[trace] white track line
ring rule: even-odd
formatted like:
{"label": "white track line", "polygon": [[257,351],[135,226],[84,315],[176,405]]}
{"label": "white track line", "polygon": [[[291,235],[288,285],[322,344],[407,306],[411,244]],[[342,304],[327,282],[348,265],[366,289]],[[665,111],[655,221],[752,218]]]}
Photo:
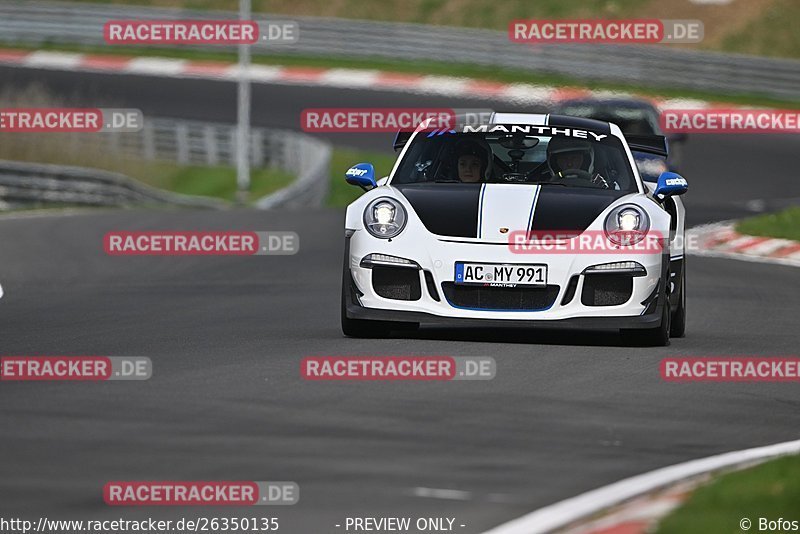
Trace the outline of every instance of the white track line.
{"label": "white track line", "polygon": [[149,57],[140,57],[131,60],[124,70],[126,73],[150,75],[163,76],[176,76],[183,73],[186,64],[186,60]]}
{"label": "white track line", "polygon": [[363,70],[355,69],[335,68],[327,71],[321,78],[321,82],[329,86],[351,88],[369,88],[375,86],[380,75],[380,72],[376,70]]}
{"label": "white track line", "polygon": [[[258,83],[268,83],[276,81],[280,79],[284,70],[284,68],[280,66],[256,65],[251,65],[249,68],[250,81]],[[234,65],[233,76],[238,78],[239,67]]]}
{"label": "white track line", "polygon": [[416,497],[466,501],[470,500],[472,496],[471,492],[459,490],[419,487],[414,487],[411,493]]}
{"label": "white track line", "polygon": [[33,68],[47,68],[69,70],[77,68],[84,58],[83,54],[64,53],[60,52],[37,51],[28,55],[24,62],[25,66]]}
{"label": "white track line", "polygon": [[536,534],[552,532],[563,528],[598,512],[653,491],[661,489],[685,480],[719,470],[746,466],[780,456],[800,453],[800,439],[778,444],[731,452],[679,464],[629,478],[588,492],[541,509],[487,531],[485,534]]}

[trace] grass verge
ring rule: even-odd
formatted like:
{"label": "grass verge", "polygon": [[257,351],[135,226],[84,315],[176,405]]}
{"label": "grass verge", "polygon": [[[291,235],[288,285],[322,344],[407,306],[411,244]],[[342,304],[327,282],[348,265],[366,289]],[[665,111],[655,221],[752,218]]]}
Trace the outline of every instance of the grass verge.
{"label": "grass verge", "polygon": [[745,219],[737,223],[736,228],[737,232],[748,235],[781,238],[800,241],[800,207],[791,207],[782,211],[772,214],[767,214]]}
{"label": "grass verge", "polygon": [[[153,162],[144,172],[135,171],[126,173],[131,177],[160,189],[186,194],[220,198],[225,200],[234,201],[236,197],[236,169],[232,167],[220,166],[211,167],[197,166],[179,166],[175,164],[162,162]],[[255,200],[290,184],[295,179],[291,174],[275,169],[251,169],[251,180],[250,199]]]}
{"label": "grass verge", "polygon": [[721,43],[723,51],[775,57],[794,58],[800,58],[800,34],[797,30],[797,22],[800,18],[800,4],[795,0],[777,0],[762,12],[759,17],[751,21],[740,31],[725,37]]}
{"label": "grass verge", "polygon": [[749,469],[720,476],[710,484],[694,491],[688,500],[664,519],[658,526],[657,534],[704,534],[714,532],[742,532],[740,521],[746,517],[751,523],[751,531],[756,532],[767,530],[759,528],[760,517],[773,521],[781,518],[799,521],[798,504],[800,500],[800,456],[791,456],[771,461]]}
{"label": "grass verge", "polygon": [[[230,166],[211,166],[183,165],[166,161],[145,161],[122,154],[111,154],[91,142],[90,134],[0,134],[0,159],[6,160],[93,168],[122,174],[153,187],[182,194],[206,196],[232,201],[236,199],[236,169]],[[281,170],[266,168],[253,168],[251,172],[250,199],[254,200],[288,185],[294,180],[294,176]],[[82,137],[80,142],[73,144],[69,143],[70,135]]]}
{"label": "grass verge", "polygon": [[[107,145],[99,141],[98,134],[86,133],[20,133],[0,132],[0,159],[18,161],[94,168],[122,174],[156,188],[184,194],[214,197],[233,201],[236,196],[236,170],[231,166],[211,166],[183,165],[167,161],[148,161],[115,151]],[[18,91],[7,90],[0,93],[0,105],[11,107],[71,107],[75,102],[51,93],[39,84],[32,84]],[[264,168],[253,168],[251,172],[250,198],[254,200],[288,185],[295,179],[293,175],[276,169]]]}

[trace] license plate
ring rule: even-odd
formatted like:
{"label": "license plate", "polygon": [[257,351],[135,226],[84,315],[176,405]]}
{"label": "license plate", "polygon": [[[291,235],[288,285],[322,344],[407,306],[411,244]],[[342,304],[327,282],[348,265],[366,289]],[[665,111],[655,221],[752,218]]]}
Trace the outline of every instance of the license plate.
{"label": "license plate", "polygon": [[539,264],[492,264],[457,262],[455,266],[455,283],[501,287],[512,287],[517,285],[538,286],[545,286],[547,282],[547,265]]}

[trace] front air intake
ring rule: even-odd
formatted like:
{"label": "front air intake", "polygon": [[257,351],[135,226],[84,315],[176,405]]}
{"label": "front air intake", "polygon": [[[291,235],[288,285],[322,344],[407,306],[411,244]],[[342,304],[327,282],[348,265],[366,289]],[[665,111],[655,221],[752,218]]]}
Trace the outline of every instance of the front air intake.
{"label": "front air intake", "polygon": [[630,274],[604,274],[586,274],[584,282],[581,297],[582,304],[586,306],[612,306],[624,304],[631,298],[633,287],[633,276]]}
{"label": "front air intake", "polygon": [[446,299],[454,307],[480,310],[511,311],[536,311],[548,309],[553,305],[560,289],[558,285],[549,285],[545,287],[525,287],[507,288],[461,285],[450,282],[444,282],[442,288]]}
{"label": "front air intake", "polygon": [[421,299],[421,287],[419,271],[416,269],[410,269],[406,267],[396,267],[374,266],[372,269],[372,284],[374,292],[384,298],[395,300],[413,301]]}

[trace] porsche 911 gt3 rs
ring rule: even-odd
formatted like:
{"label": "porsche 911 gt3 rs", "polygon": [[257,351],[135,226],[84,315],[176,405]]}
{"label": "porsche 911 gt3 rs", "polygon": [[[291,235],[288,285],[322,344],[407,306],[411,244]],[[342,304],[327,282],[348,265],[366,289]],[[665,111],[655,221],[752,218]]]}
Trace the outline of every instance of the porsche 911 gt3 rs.
{"label": "porsche 911 gt3 rs", "polygon": [[346,171],[347,181],[368,191],[348,207],[346,214],[341,316],[343,333],[352,337],[386,336],[391,330],[413,328],[422,323],[547,327],[613,328],[642,343],[666,345],[671,337],[685,334],[685,279],[683,254],[684,206],[667,200],[688,190],[687,180],[672,172],[663,173],[651,193],[636,168],[631,149],[666,155],[666,144],[662,136],[639,136],[627,140],[616,124],[567,116],[495,113],[488,122],[438,129],[422,126],[412,133],[398,133],[399,156],[390,175],[376,182],[373,165],[363,162]]}

